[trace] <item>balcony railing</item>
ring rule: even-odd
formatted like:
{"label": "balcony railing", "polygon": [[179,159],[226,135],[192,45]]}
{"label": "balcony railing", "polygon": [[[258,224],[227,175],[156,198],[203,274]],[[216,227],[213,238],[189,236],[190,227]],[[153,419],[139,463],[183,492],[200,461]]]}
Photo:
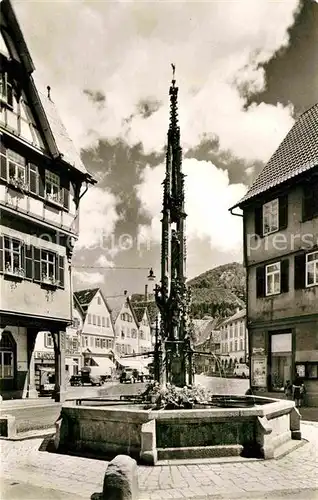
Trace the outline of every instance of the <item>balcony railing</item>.
{"label": "balcony railing", "polygon": [[29,190],[29,186],[28,185],[21,177],[11,176],[10,176],[8,181],[10,185],[14,187],[16,189],[22,192],[25,192]]}

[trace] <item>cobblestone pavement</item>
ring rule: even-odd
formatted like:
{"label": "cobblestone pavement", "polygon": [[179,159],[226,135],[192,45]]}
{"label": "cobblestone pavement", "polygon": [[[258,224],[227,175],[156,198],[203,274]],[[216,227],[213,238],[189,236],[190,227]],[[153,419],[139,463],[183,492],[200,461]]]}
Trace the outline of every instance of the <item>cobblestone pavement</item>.
{"label": "cobblestone pavement", "polygon": [[[303,437],[309,441],[303,446],[280,459],[267,461],[248,460],[244,462],[232,462],[216,463],[212,461],[194,465],[179,465],[151,467],[138,466],[140,500],[193,498],[197,500],[205,498],[274,498],[290,494],[295,498],[318,499],[317,465],[318,461],[318,425],[314,423],[302,424]],[[102,492],[102,485],[107,463],[99,460],[62,455],[40,451],[43,440],[38,438],[24,441],[0,441],[2,458],[1,473],[4,480],[32,485],[39,488],[46,488],[46,491],[54,490],[73,494],[75,498],[88,500],[94,492]],[[1,496],[2,500],[14,499],[12,495],[6,494],[7,488]],[[55,496],[47,497],[43,496],[33,497],[48,500],[62,497]]]}

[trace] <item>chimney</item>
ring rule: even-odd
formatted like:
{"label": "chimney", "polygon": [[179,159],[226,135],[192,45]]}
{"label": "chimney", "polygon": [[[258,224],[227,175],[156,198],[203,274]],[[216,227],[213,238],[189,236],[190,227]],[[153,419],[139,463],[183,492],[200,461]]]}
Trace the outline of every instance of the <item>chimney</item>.
{"label": "chimney", "polygon": [[50,93],[51,91],[51,87],[49,86],[47,86],[47,95],[48,99],[52,100],[51,99],[51,95]]}
{"label": "chimney", "polygon": [[148,286],[146,283],[145,288],[145,294],[144,299],[147,303],[148,299]]}

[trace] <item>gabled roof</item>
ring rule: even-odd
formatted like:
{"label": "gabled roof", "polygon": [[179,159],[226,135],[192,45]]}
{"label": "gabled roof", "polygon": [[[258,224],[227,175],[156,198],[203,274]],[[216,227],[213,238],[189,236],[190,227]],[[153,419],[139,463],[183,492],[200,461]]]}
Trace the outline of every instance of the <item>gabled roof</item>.
{"label": "gabled roof", "polygon": [[86,289],[74,292],[74,296],[76,301],[77,301],[81,308],[84,313],[86,313],[89,305],[96,294],[98,292],[99,288],[95,288],[93,289]]}
{"label": "gabled roof", "polygon": [[246,310],[245,308],[240,310],[230,317],[222,321],[219,325],[220,327],[232,322],[240,319],[244,319],[246,316]]}
{"label": "gabled roof", "polygon": [[317,103],[300,116],[278,148],[258,176],[244,197],[232,208],[239,207],[259,195],[293,178],[318,166],[318,105]]}
{"label": "gabled roof", "polygon": [[107,300],[111,312],[111,316],[113,323],[114,325],[125,303],[127,303],[132,314],[137,325],[137,327],[139,323],[135,312],[131,302],[129,296],[119,296],[117,297],[108,298]]}
{"label": "gabled roof", "polygon": [[96,183],[86,169],[59,116],[54,103],[47,97],[43,94],[39,93],[35,85],[32,75],[35,68],[32,59],[16,16],[11,4],[10,0],[2,0],[0,4],[1,12],[0,18],[1,22],[1,29],[5,28],[4,34],[4,38],[10,36],[18,57],[28,76],[28,80],[27,84],[29,96],[34,109],[36,111],[41,127],[42,131],[49,149],[49,153],[53,158],[57,158],[85,176],[87,182]]}
{"label": "gabled roof", "polygon": [[159,311],[155,301],[144,301],[146,300],[141,301],[137,300],[139,301],[132,301],[132,306],[133,304],[134,309],[139,308],[147,309],[147,311],[149,318],[150,323],[153,324],[156,320],[157,315],[158,317]]}
{"label": "gabled roof", "polygon": [[139,324],[142,321],[144,314],[146,310],[146,308],[144,307],[137,307],[133,305],[133,309],[136,315],[136,317]]}

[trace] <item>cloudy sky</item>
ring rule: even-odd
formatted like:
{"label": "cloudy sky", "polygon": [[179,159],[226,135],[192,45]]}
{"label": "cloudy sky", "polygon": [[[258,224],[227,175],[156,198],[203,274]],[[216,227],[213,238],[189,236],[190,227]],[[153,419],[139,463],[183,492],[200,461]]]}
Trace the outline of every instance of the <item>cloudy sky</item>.
{"label": "cloudy sky", "polygon": [[176,76],[179,88],[179,110],[185,173],[188,247],[188,276],[192,277],[219,264],[242,260],[242,230],[240,218],[231,216],[227,209],[241,198],[261,168],[268,160],[293,124],[297,115],[318,101],[317,63],[318,59],[318,3],[314,0],[272,0],[156,1],[41,1],[14,0],[13,4],[36,67],[34,77],[40,87],[51,86],[51,95],[72,138],[81,152],[85,164],[99,182],[82,198],[81,231],[74,258],[76,287],[102,286],[107,295],[121,293],[125,288],[131,293],[143,290],[148,268],[152,266],[159,279],[161,186],[164,175],[164,152],[168,122],[171,63],[176,64]]}

